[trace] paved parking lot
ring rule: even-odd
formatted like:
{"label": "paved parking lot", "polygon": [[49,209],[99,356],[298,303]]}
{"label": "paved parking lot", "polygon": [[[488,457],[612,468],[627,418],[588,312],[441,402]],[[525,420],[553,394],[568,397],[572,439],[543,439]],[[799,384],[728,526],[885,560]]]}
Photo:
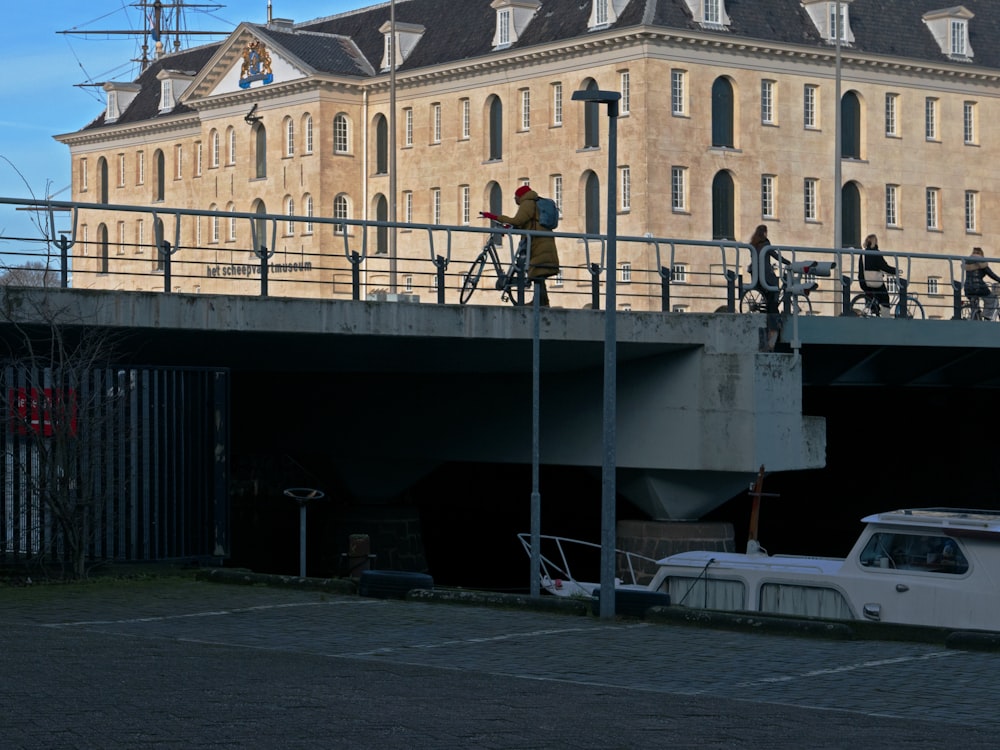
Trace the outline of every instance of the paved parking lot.
{"label": "paved parking lot", "polygon": [[533,611],[379,599],[261,586],[239,586],[177,578],[0,589],[0,747],[7,748],[761,748],[996,748],[999,729],[1000,654],[968,652],[926,644],[812,639]]}

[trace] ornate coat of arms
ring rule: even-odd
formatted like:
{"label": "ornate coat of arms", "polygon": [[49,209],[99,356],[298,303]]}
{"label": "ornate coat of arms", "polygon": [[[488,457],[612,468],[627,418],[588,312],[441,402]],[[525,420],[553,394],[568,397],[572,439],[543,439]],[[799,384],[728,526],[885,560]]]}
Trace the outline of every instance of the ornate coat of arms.
{"label": "ornate coat of arms", "polygon": [[261,40],[253,39],[244,49],[242,57],[243,61],[239,81],[239,86],[244,89],[249,88],[254,81],[261,81],[265,86],[273,81],[273,74],[271,68],[271,60],[265,44]]}

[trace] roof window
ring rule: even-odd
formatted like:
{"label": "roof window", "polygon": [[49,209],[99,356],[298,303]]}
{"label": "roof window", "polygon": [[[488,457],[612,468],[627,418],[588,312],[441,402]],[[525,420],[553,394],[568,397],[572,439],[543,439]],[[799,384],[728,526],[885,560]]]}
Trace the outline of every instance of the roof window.
{"label": "roof window", "polygon": [[496,28],[492,45],[494,49],[503,49],[515,44],[535,14],[541,6],[540,0],[493,0],[490,6],[496,10]]}
{"label": "roof window", "polygon": [[973,13],[963,6],[956,6],[949,8],[929,12],[923,15],[923,20],[930,30],[942,53],[957,61],[972,61],[973,53],[969,39],[969,21],[974,17]]}
{"label": "roof window", "polygon": [[837,41],[838,20],[837,15],[838,4],[840,11],[839,28],[841,44],[853,44],[854,36],[851,29],[849,7],[853,0],[840,0],[839,3],[833,0],[802,0],[802,4],[810,16],[816,28],[826,42],[834,45]]}
{"label": "roof window", "polygon": [[381,64],[381,69],[385,71],[389,70],[391,50],[394,45],[396,50],[394,66],[398,67],[404,63],[420,39],[426,28],[421,25],[395,22],[395,46],[392,42],[392,22],[386,22],[378,29],[384,36],[383,58]]}
{"label": "roof window", "polygon": [[107,82],[103,84],[103,88],[107,93],[107,102],[105,116],[105,123],[112,123],[121,117],[138,94],[141,88],[137,83]]}
{"label": "roof window", "polygon": [[684,0],[694,19],[703,28],[715,30],[726,30],[731,22],[725,7],[725,0]]}

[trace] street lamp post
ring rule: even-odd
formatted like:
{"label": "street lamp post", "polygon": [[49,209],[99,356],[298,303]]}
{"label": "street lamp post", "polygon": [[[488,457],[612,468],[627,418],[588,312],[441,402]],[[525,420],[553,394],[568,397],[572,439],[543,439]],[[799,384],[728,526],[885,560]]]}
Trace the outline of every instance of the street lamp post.
{"label": "street lamp post", "polygon": [[580,90],[573,93],[572,100],[606,105],[609,122],[608,171],[607,182],[607,261],[604,357],[602,498],[601,531],[600,594],[599,614],[602,619],[612,619],[615,613],[616,490],[616,367],[617,363],[616,342],[616,234],[616,199],[617,123],[621,93],[612,91],[592,90]]}

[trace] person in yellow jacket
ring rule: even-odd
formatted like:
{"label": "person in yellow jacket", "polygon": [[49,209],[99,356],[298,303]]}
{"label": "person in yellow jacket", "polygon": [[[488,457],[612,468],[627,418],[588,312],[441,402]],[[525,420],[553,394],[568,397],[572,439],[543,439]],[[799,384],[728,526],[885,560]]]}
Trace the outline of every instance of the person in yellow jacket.
{"label": "person in yellow jacket", "polygon": [[[540,305],[548,306],[549,302],[544,279],[558,274],[560,265],[555,239],[550,233],[531,236],[528,277],[536,286],[536,293],[540,295]],[[483,217],[520,229],[546,231],[539,223],[537,203],[538,195],[529,185],[523,185],[515,191],[514,197],[519,209],[514,216],[497,215],[487,212],[480,212]],[[519,250],[527,245],[526,238],[522,238]]]}

